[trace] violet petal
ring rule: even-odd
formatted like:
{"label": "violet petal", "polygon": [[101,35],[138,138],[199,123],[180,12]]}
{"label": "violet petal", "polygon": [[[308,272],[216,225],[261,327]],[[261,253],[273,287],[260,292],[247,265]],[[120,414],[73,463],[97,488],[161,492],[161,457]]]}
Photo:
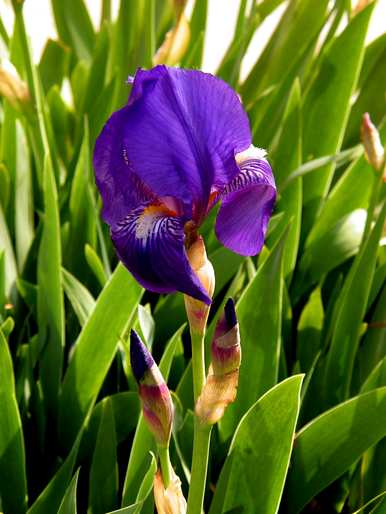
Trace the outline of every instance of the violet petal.
{"label": "violet petal", "polygon": [[244,150],[250,145],[251,139],[249,124],[246,114],[235,92],[225,82],[211,75],[198,71],[158,66],[150,71],[139,70],[135,77],[132,93],[129,100],[130,111],[125,121],[121,135],[130,163],[143,182],[147,184],[155,194],[161,197],[171,194],[182,201],[185,206],[185,212],[188,216],[194,205],[194,214],[198,220],[206,210],[207,203],[212,187],[219,188],[230,182],[239,171],[234,158],[235,154]]}
{"label": "violet petal", "polygon": [[201,283],[189,264],[184,245],[184,219],[178,216],[170,214],[164,206],[143,204],[133,210],[122,220],[111,228],[112,239],[120,259],[134,276],[145,288],[158,293],[167,293],[181,291],[210,305],[211,301]]}
{"label": "violet petal", "polygon": [[255,255],[261,251],[268,224],[276,198],[276,188],[270,165],[265,159],[250,159],[241,164],[239,174],[221,191],[222,202],[216,219],[216,235],[223,245],[235,252],[246,256]]}

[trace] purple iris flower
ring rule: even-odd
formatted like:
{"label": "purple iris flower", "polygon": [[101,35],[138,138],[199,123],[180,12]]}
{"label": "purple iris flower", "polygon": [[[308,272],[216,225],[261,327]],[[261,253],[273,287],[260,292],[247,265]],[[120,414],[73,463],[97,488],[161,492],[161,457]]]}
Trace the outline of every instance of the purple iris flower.
{"label": "purple iris flower", "polygon": [[112,240],[121,261],[144,287],[152,291],[163,293],[179,291],[209,304],[210,298],[189,264],[185,247],[193,240],[199,226],[217,202],[221,202],[215,226],[216,235],[224,246],[242,255],[255,255],[261,250],[276,196],[276,190],[271,168],[260,149],[251,146],[251,133],[247,116],[236,93],[222,80],[200,71],[157,66],[150,70],[139,69],[136,73],[127,105],[112,115],[97,139],[94,154],[96,182],[103,200],[102,216],[110,227]]}

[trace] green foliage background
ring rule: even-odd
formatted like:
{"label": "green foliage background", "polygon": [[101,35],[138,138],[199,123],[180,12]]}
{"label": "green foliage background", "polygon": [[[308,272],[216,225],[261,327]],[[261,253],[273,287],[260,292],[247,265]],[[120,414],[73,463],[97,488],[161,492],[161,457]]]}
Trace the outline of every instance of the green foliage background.
{"label": "green foliage background", "polygon": [[[386,306],[385,187],[365,159],[358,137],[362,113],[369,110],[385,141],[386,33],[365,47],[365,39],[374,4],[354,14],[346,0],[290,0],[278,25],[244,83],[239,83],[240,65],[251,38],[265,18],[281,4],[281,0],[254,1],[250,11],[242,0],[233,39],[217,73],[239,91],[249,115],[256,145],[268,148],[278,187],[279,198],[264,250],[258,258],[243,258],[222,248],[214,237],[212,218],[202,229],[216,273],[216,288],[207,340],[209,345],[214,324],[228,295],[236,298],[243,352],[238,397],[214,431],[205,504],[208,514],[233,513],[386,513],[386,464]],[[115,258],[106,226],[99,220],[100,201],[94,184],[91,159],[95,139],[111,112],[125,103],[128,93],[127,78],[138,66],[150,67],[156,49],[174,23],[173,3],[166,0],[121,0],[117,19],[112,21],[110,0],[104,0],[99,28],[95,30],[82,0],[51,0],[59,38],[47,42],[39,65],[33,65],[20,2],[14,0],[15,22],[12,35],[0,24],[0,38],[21,78],[27,83],[31,101],[16,103],[0,99],[0,509],[4,514],[101,513],[149,513],[153,511],[152,482],[156,466],[153,440],[142,419],[128,357],[128,329],[135,326],[154,353],[174,395],[177,413],[172,442],[172,462],[187,492],[192,449],[193,407],[189,343],[181,294],[162,297],[144,292]],[[180,66],[200,68],[208,1],[196,0],[190,24],[191,40]],[[74,104],[65,103],[60,90],[65,80],[69,83]],[[343,18],[349,21],[343,31],[337,31]]]}

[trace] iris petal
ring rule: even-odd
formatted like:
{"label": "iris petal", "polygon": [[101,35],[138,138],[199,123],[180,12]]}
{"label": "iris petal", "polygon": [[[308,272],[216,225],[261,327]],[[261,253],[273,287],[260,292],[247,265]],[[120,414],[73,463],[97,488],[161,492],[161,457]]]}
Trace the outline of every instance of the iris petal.
{"label": "iris petal", "polygon": [[133,170],[127,158],[127,152],[123,145],[122,134],[127,119],[129,108],[125,107],[112,115],[104,127],[96,142],[93,159],[96,181],[103,200],[103,206],[102,215],[104,220],[111,225],[116,223],[125,217],[130,210],[140,203],[154,199],[154,195]]}
{"label": "iris petal", "polygon": [[211,301],[202,285],[190,266],[184,247],[184,219],[176,215],[163,205],[156,205],[142,204],[134,209],[122,220],[111,228],[111,236],[119,257],[132,274],[146,288],[157,293],[167,293],[181,291],[210,305]]}
{"label": "iris petal", "polygon": [[238,171],[234,156],[249,146],[251,141],[248,119],[236,94],[225,82],[211,75],[198,71],[177,69],[159,66],[149,71],[139,70],[134,80],[133,90],[129,100],[130,109],[122,131],[123,142],[130,162],[138,175],[158,196],[174,195],[181,200],[185,206],[185,213],[198,219],[204,214],[212,186],[222,187],[231,181]]}
{"label": "iris petal", "polygon": [[237,253],[247,256],[255,255],[261,251],[270,216],[271,216],[276,197],[276,188],[270,165],[265,159],[248,159],[240,164],[240,172],[220,193],[222,201],[216,220],[216,235],[223,245]]}

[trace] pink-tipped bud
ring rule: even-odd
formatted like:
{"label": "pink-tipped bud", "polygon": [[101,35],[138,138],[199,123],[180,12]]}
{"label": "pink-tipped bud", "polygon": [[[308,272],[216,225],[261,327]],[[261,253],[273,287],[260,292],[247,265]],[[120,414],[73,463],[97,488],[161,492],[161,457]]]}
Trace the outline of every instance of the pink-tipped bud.
{"label": "pink-tipped bud", "polygon": [[160,470],[158,470],[154,478],[154,496],[157,512],[159,514],[185,514],[187,509],[187,504],[182,492],[180,480],[173,470],[170,482],[166,489],[162,478],[162,474]]}
{"label": "pink-tipped bud", "polygon": [[226,303],[223,315],[219,320],[217,324],[211,348],[212,362],[213,371],[215,375],[221,376],[239,369],[241,358],[241,352],[239,328],[235,308],[234,301],[230,298]]}
{"label": "pink-tipped bud", "polygon": [[6,98],[14,108],[21,111],[31,107],[31,101],[28,88],[25,82],[21,79],[13,65],[8,61],[4,61],[0,70],[0,95]]}
{"label": "pink-tipped bud", "polygon": [[366,6],[370,4],[373,0],[358,0],[355,6],[353,7],[352,12],[353,15],[356,15],[363,10]]}
{"label": "pink-tipped bud", "polygon": [[180,62],[182,58],[185,54],[188,48],[190,39],[190,29],[189,24],[184,14],[181,13],[175,26],[171,30],[166,33],[164,41],[153,57],[153,65],[164,64],[171,66],[173,66]]}
{"label": "pink-tipped bud", "polygon": [[224,313],[217,324],[211,349],[212,357],[212,361],[206,383],[200,396],[197,401],[195,410],[197,416],[203,424],[213,424],[221,419],[227,406],[235,400],[237,392],[239,374],[239,370],[241,359],[241,351],[239,329],[233,300],[229,299],[225,306]]}
{"label": "pink-tipped bud", "polygon": [[379,133],[377,129],[372,122],[368,113],[365,113],[363,116],[361,128],[361,138],[364,146],[366,158],[371,166],[377,171],[381,169],[384,163],[384,148],[381,142]]}
{"label": "pink-tipped bud", "polygon": [[[201,283],[206,290],[211,299],[213,295],[215,286],[215,276],[213,267],[207,256],[204,242],[201,236],[198,236],[188,249],[187,252],[188,257],[191,267],[198,277]],[[202,334],[205,330],[210,308],[211,307],[203,302],[186,295],[184,295],[185,304],[187,315],[191,329],[195,332]]]}
{"label": "pink-tipped bud", "polygon": [[159,369],[150,353],[136,332],[132,329],[130,344],[130,357],[133,374],[137,381],[139,388],[139,394],[141,399],[144,419],[145,419],[158,444],[163,447],[168,446],[171,434],[173,415],[173,405],[169,389],[163,378]]}

